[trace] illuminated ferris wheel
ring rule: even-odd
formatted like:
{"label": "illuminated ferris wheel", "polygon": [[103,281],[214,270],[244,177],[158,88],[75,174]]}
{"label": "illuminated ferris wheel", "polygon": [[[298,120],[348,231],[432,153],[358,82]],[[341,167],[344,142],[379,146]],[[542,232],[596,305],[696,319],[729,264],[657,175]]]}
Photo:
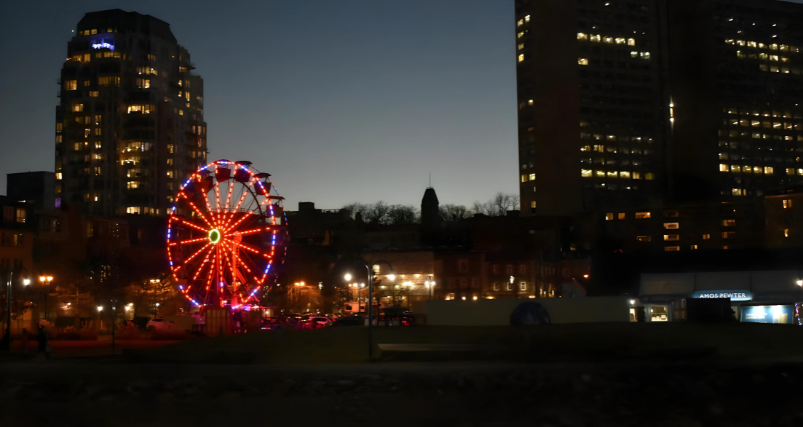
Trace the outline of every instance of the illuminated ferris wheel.
{"label": "illuminated ferris wheel", "polygon": [[185,181],[176,196],[169,216],[167,234],[167,253],[172,274],[184,296],[196,307],[238,307],[245,304],[258,304],[258,291],[276,281],[275,271],[286,252],[287,240],[286,216],[283,205],[283,197],[279,195],[268,174],[259,172],[246,161],[233,162],[226,160],[218,160],[200,168]]}

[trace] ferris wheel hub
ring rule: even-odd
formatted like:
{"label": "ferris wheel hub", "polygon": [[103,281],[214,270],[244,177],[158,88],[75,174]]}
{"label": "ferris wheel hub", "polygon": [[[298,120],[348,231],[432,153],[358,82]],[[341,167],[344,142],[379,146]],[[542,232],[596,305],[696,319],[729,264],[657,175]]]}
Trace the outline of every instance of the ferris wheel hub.
{"label": "ferris wheel hub", "polygon": [[208,235],[209,239],[212,244],[217,244],[220,240],[221,235],[218,229],[213,229],[209,231]]}

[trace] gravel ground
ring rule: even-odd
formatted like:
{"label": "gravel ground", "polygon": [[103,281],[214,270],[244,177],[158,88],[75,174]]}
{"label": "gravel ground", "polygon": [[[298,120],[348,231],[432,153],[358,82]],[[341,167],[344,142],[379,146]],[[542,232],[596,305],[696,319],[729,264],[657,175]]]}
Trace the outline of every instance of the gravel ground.
{"label": "gravel ground", "polygon": [[0,364],[0,426],[226,426],[244,423],[260,425],[504,426],[515,425],[566,427],[619,426],[803,426],[803,407],[798,398],[803,376],[803,364],[572,364],[504,364],[482,363],[321,365],[315,366],[133,364],[112,357],[92,361],[9,361]]}

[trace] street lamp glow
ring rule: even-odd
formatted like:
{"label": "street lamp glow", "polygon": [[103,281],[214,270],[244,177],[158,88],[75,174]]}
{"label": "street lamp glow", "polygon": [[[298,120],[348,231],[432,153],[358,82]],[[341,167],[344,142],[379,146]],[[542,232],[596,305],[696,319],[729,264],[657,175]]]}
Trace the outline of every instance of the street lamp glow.
{"label": "street lamp glow", "polygon": [[97,308],[99,312],[103,310],[103,307],[102,306],[98,306]]}
{"label": "street lamp glow", "polygon": [[389,280],[394,281],[396,277],[395,275],[391,274],[387,276]]}
{"label": "street lamp glow", "polygon": [[633,305],[635,305],[635,300],[630,300],[630,304]]}
{"label": "street lamp glow", "polygon": [[347,273],[344,275],[344,279],[347,281],[350,281],[352,277],[351,274]]}
{"label": "street lamp glow", "polygon": [[26,286],[30,284],[30,280],[26,278],[26,279],[23,280],[23,284]]}
{"label": "street lamp glow", "polygon": [[46,280],[45,276],[40,276],[39,280],[41,281],[39,282],[44,282]]}
{"label": "street lamp glow", "polygon": [[46,278],[48,282],[52,281],[53,279],[53,277],[51,276],[47,276],[47,278]]}
{"label": "street lamp glow", "polygon": [[803,287],[803,280],[800,279],[796,281],[796,284],[799,286]]}

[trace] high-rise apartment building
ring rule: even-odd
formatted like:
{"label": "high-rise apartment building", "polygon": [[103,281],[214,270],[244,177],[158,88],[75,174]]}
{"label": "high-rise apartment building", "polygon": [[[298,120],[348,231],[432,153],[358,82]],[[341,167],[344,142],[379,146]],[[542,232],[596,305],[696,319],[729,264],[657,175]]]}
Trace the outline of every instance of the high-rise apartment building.
{"label": "high-rise apartment building", "polygon": [[557,215],[599,211],[614,207],[660,205],[664,203],[736,201],[803,184],[803,110],[798,103],[803,102],[803,5],[774,0],[516,0],[516,52],[518,87],[521,209],[524,215]]}
{"label": "high-rise apartment building", "polygon": [[56,202],[81,203],[85,213],[92,215],[119,215],[127,213],[154,215],[165,214],[182,179],[206,162],[206,124],[203,117],[203,80],[195,73],[188,51],[178,44],[167,23],[151,16],[117,9],[86,14],[78,24],[75,35],[68,44],[68,53],[61,72],[60,104],[57,108],[56,133]]}

